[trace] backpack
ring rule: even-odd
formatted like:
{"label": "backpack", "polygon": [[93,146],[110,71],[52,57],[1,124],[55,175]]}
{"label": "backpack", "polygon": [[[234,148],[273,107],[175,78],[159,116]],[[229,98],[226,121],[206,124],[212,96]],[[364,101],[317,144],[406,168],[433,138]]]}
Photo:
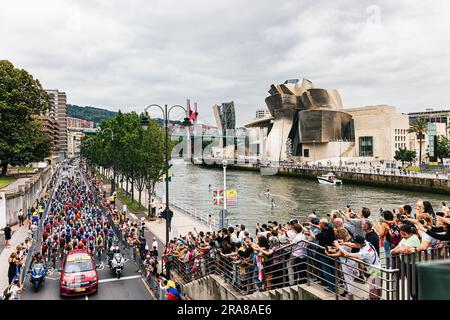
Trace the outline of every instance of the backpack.
{"label": "backpack", "polygon": [[389,229],[386,235],[386,239],[388,240],[391,245],[391,249],[396,247],[398,245],[402,238],[400,234],[400,228],[397,223],[394,222],[389,224]]}

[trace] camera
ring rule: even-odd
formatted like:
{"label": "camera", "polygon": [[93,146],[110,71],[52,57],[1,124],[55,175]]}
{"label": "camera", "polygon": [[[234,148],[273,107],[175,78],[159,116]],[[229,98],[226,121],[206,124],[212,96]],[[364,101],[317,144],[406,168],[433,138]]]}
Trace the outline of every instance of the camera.
{"label": "camera", "polygon": [[402,221],[406,220],[406,216],[404,214],[398,213],[396,216],[398,220]]}
{"label": "camera", "polygon": [[308,222],[306,222],[301,225],[304,227],[309,227],[310,223]]}
{"label": "camera", "polygon": [[427,224],[426,223],[425,220],[421,219],[420,221],[419,219],[419,223],[423,225]]}

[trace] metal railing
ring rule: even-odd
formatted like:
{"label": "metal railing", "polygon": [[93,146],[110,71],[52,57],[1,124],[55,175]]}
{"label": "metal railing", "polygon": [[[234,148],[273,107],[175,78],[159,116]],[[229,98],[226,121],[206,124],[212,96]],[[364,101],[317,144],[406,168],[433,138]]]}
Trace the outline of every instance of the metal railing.
{"label": "metal railing", "polygon": [[450,242],[443,242],[435,246],[420,252],[409,254],[393,255],[392,258],[393,267],[399,270],[399,279],[396,291],[398,300],[418,300],[419,286],[417,263],[424,262],[448,259],[450,258]]}
{"label": "metal railing", "polygon": [[382,168],[369,168],[346,165],[339,166],[339,165],[334,166],[314,165],[310,165],[294,163],[280,163],[276,162],[274,163],[266,164],[259,166],[262,168],[275,168],[294,169],[314,171],[329,171],[334,172],[357,173],[361,173],[378,175],[391,176],[401,176],[418,178],[422,178],[444,180],[450,180],[450,175],[441,173],[436,176],[436,174],[417,172],[402,169]]}
{"label": "metal railing", "polygon": [[[389,300],[396,300],[398,296],[398,269],[387,269],[371,265],[355,259],[327,256],[324,252],[324,248],[314,243],[306,241],[302,241],[296,244],[291,244],[269,251],[270,255],[262,254],[245,258],[241,257],[237,254],[225,255],[219,250],[214,254],[214,259],[209,258],[199,273],[199,269],[192,271],[195,259],[189,260],[183,257],[174,259],[174,269],[185,281],[189,282],[209,274],[217,274],[222,276],[226,282],[232,285],[235,290],[244,295],[302,284],[317,286],[333,294],[335,299],[348,299],[352,297],[343,293],[350,293],[356,299]],[[360,282],[353,281],[361,276]]]}
{"label": "metal railing", "polygon": [[200,221],[206,225],[212,229],[210,230],[218,230],[219,228],[219,218],[211,214],[211,218],[210,221],[208,217],[210,214],[201,210],[192,207],[182,202],[177,200],[174,200],[170,202],[170,205],[176,208],[182,212],[190,216],[191,216]]}
{"label": "metal railing", "polygon": [[43,225],[43,221],[45,221],[46,217],[54,196],[55,190],[57,188],[58,184],[57,184],[59,176],[61,172],[61,168],[58,168],[47,187],[47,192],[50,186],[51,188],[51,192],[49,196],[44,201],[44,211],[38,223],[39,224],[38,228],[33,236],[31,245],[28,249],[27,257],[20,272],[20,280],[22,284],[24,282],[27,271],[30,267],[31,262],[33,254],[37,249],[40,249],[39,246],[43,231],[44,226]]}
{"label": "metal railing", "polygon": [[190,282],[211,274],[215,273],[216,262],[215,257],[216,251],[215,249],[211,249],[196,255],[189,256],[189,252],[182,254],[173,257],[171,267],[172,265],[172,270],[177,272],[179,276],[181,276],[184,282]]}

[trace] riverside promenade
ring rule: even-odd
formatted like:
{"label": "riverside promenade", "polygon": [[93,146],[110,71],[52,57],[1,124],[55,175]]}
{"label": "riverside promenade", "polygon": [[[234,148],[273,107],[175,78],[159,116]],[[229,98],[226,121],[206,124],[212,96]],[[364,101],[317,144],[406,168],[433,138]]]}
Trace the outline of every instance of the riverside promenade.
{"label": "riverside promenade", "polygon": [[[336,166],[306,165],[294,162],[290,163],[286,162],[280,163],[275,162],[262,164],[254,162],[240,161],[229,159],[227,170],[235,170],[256,171],[261,172],[261,175],[274,175],[294,177],[317,180],[317,176],[326,174],[331,171],[346,184],[364,185],[383,188],[450,195],[450,175],[441,173],[432,173],[412,172],[396,169],[372,168],[352,166]],[[222,168],[222,164],[217,159],[209,158],[204,158],[194,165],[200,165],[205,168]]]}
{"label": "riverside promenade", "polygon": [[[173,217],[171,223],[171,229],[169,233],[170,240],[181,235],[185,235],[189,232],[194,232],[192,233],[203,231],[205,233],[216,229],[217,223],[217,219],[213,219],[210,227],[206,222],[207,217],[196,210],[191,208],[190,210],[182,209],[183,205],[177,202],[170,203],[170,208],[173,212]],[[157,219],[153,221],[145,220],[141,219],[147,215],[136,215],[128,209],[126,213],[132,220],[137,221],[137,220],[144,221],[146,226],[150,232],[151,237],[156,237],[160,245],[158,249],[165,245],[166,233],[166,221],[163,219]],[[161,207],[165,209],[165,203],[160,197],[155,197],[155,202],[157,210]],[[107,193],[111,193],[111,188],[110,184],[104,184],[103,187]],[[122,213],[123,203],[118,198],[118,210]],[[147,197],[143,197],[143,206],[148,208],[148,201]],[[138,194],[136,191],[134,200],[138,201]]]}

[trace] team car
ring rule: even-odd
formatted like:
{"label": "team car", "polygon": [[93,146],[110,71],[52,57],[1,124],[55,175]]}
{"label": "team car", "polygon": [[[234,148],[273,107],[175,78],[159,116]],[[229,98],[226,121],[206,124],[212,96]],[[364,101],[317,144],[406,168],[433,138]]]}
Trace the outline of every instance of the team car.
{"label": "team car", "polygon": [[98,290],[98,277],[95,263],[88,251],[83,249],[77,249],[69,252],[64,260],[62,270],[61,268],[60,289],[60,295],[64,297],[84,295],[94,293]]}

